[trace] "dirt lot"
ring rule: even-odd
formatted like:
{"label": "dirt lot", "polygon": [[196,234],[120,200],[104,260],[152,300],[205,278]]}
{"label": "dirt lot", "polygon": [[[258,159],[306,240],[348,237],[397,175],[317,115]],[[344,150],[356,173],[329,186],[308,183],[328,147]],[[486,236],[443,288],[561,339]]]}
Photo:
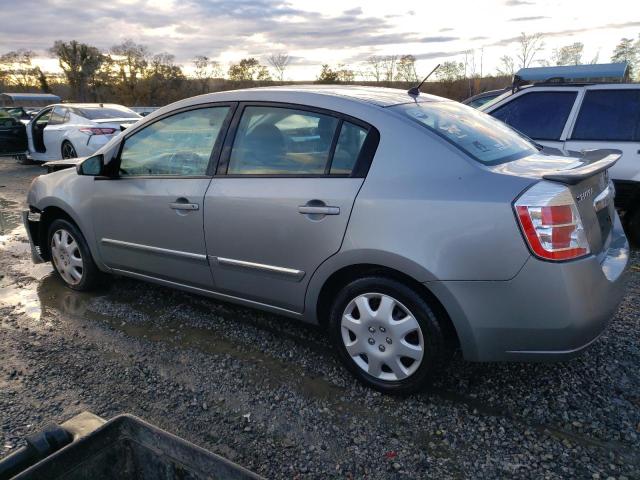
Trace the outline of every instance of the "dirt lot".
{"label": "dirt lot", "polygon": [[23,435],[39,430],[49,420],[60,422],[86,409],[107,418],[122,412],[130,412],[270,478],[617,478],[640,478],[640,255],[635,251],[628,293],[607,333],[582,357],[562,364],[471,364],[458,359],[426,393],[402,399],[384,396],[360,386],[340,367],[321,331],[282,318],[123,278],[114,278],[111,285],[94,294],[79,294],[64,288],[52,274],[49,265],[31,265],[25,232],[18,219],[31,178],[42,172],[38,166],[19,166],[9,159],[0,158],[0,456],[20,446]]}

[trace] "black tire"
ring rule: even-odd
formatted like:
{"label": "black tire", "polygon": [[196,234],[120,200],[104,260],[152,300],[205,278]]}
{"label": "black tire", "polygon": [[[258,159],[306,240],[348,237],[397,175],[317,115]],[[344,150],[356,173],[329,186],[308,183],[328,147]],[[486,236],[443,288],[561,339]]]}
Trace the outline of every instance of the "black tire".
{"label": "black tire", "polygon": [[[447,356],[447,351],[444,333],[436,315],[425,299],[413,289],[401,282],[393,279],[381,276],[368,276],[351,282],[340,290],[331,307],[328,325],[331,339],[338,353],[340,359],[348,370],[363,384],[385,393],[405,395],[419,391],[428,385],[433,374],[439,370]],[[348,352],[343,337],[341,321],[346,308],[360,295],[373,292],[389,296],[396,300],[409,310],[411,314],[418,322],[424,346],[422,359],[414,372],[407,377],[400,380],[384,380],[371,375],[358,365]],[[366,340],[370,344],[374,339],[370,337]],[[378,348],[384,346],[382,340]],[[369,359],[361,356],[364,361]]]}
{"label": "black tire", "polygon": [[61,149],[61,155],[63,159],[77,158],[77,153],[72,143],[67,140],[66,140],[62,142]]}
{"label": "black tire", "polygon": [[636,246],[640,246],[640,208],[636,208],[636,209],[625,214],[625,229],[629,240],[632,245]]}
{"label": "black tire", "polygon": [[17,162],[22,165],[30,165],[34,163],[32,160],[28,159],[27,155],[25,154],[16,154],[15,157]]}
{"label": "black tire", "polygon": [[[55,273],[69,288],[79,291],[88,291],[96,288],[102,281],[103,275],[96,265],[93,259],[86,241],[84,237],[76,225],[65,219],[56,219],[51,224],[47,233],[47,240],[51,255],[51,262]],[[54,234],[60,231],[65,231],[69,233],[72,239],[76,242],[82,261],[81,277],[77,283],[71,283],[65,278],[65,274],[61,272],[54,258],[52,244]]]}

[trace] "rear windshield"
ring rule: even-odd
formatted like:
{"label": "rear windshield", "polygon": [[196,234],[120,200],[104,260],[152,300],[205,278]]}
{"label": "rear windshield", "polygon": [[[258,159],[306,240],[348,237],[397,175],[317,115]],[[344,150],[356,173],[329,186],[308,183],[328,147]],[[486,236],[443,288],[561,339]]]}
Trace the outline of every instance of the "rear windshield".
{"label": "rear windshield", "polygon": [[122,118],[128,118],[137,119],[141,116],[125,107],[74,107],[70,109],[78,115],[91,120],[99,119]]}
{"label": "rear windshield", "polygon": [[474,109],[456,102],[448,101],[438,101],[399,105],[391,108],[397,109],[414,121],[422,125],[456,146],[481,163],[492,165],[518,159],[538,151],[533,144],[504,123]]}

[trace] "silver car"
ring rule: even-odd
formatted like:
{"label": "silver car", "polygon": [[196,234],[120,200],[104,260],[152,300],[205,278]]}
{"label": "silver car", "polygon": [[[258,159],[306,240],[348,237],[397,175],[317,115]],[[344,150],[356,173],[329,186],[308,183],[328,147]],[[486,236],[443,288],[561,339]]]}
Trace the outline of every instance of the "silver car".
{"label": "silver car", "polygon": [[383,88],[298,86],[230,91],[186,99],[153,112],[72,168],[37,177],[31,186],[25,218],[36,260],[51,260],[58,275],[71,289],[84,290],[95,286],[105,273],[124,275],[292,317],[326,328],[344,364],[360,381],[385,392],[406,393],[421,388],[438,369],[449,350],[458,347],[469,361],[558,360],[580,352],[601,335],[622,297],[629,248],[612,202],[614,191],[606,173],[620,155],[614,151],[589,151],[581,158],[543,156],[531,142],[492,117],[455,102],[428,95]]}

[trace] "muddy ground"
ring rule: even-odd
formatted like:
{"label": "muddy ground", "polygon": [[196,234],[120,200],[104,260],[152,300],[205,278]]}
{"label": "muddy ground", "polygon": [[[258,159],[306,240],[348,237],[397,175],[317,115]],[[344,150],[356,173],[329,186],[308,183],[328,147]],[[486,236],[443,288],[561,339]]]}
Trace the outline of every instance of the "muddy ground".
{"label": "muddy ground", "polygon": [[425,393],[402,399],[382,395],[357,384],[337,362],[322,332],[294,321],[128,279],[114,278],[110,285],[93,294],[76,293],[62,286],[47,265],[31,265],[26,235],[18,217],[31,179],[42,171],[38,166],[24,166],[0,158],[0,457],[21,445],[22,436],[39,430],[49,420],[60,422],[86,409],[106,418],[127,411],[270,478],[640,478],[640,255],[634,251],[629,290],[607,333],[579,358],[561,364],[472,364],[458,358]]}

